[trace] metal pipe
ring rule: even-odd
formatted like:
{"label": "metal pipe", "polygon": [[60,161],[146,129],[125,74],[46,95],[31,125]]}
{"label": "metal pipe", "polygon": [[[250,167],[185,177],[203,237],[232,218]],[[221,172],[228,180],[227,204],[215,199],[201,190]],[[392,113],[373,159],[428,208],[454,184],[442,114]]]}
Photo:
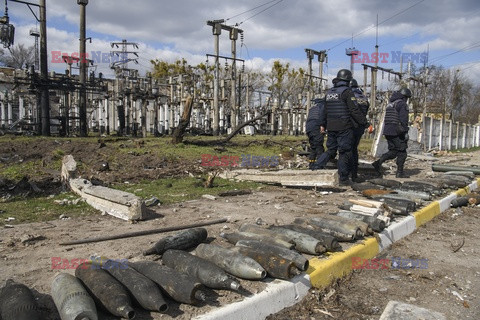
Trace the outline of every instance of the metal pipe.
{"label": "metal pipe", "polygon": [[148,235],[162,233],[181,230],[199,227],[217,224],[228,222],[228,219],[224,218],[210,221],[202,222],[188,225],[167,227],[158,229],[147,230],[128,233],[110,236],[91,238],[84,239],[61,243],[59,245],[72,245],[90,243],[127,238]]}

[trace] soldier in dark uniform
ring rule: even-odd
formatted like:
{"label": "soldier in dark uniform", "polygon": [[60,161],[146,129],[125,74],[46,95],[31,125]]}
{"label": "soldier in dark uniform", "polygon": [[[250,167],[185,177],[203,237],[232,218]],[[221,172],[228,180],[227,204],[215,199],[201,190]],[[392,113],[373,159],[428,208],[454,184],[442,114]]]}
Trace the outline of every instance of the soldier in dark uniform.
{"label": "soldier in dark uniform", "polygon": [[372,163],[376,171],[380,174],[382,174],[381,166],[384,161],[396,158],[397,169],[396,176],[398,178],[405,178],[407,177],[404,171],[404,164],[407,158],[408,136],[408,108],[407,101],[412,96],[412,92],[407,88],[402,88],[400,91],[394,92],[386,109],[385,114],[383,135],[384,135],[388,143],[388,151],[381,156],[380,159]]}
{"label": "soldier in dark uniform", "polygon": [[[358,181],[358,162],[359,158],[358,149],[359,144],[362,137],[365,132],[365,128],[362,126],[356,126],[353,130],[354,139],[352,151],[352,162],[351,177],[354,182]],[[356,80],[352,79],[350,82],[350,87],[355,96],[357,104],[361,111],[366,118],[368,111],[370,105],[367,98],[364,95],[362,90],[360,89]]]}
{"label": "soldier in dark uniform", "polygon": [[310,109],[307,117],[306,126],[306,132],[309,139],[310,148],[311,150],[309,158],[309,169],[314,169],[314,165],[318,158],[324,151],[324,128],[325,122],[324,115],[325,115],[324,111],[325,101],[322,99],[315,99],[313,105]]}
{"label": "soldier in dark uniform", "polygon": [[326,104],[325,112],[326,122],[326,129],[328,133],[327,144],[327,151],[322,154],[315,165],[314,169],[322,169],[330,159],[334,157],[337,151],[339,152],[338,167],[339,180],[340,185],[350,185],[349,176],[351,172],[352,150],[354,141],[353,132],[354,126],[366,128],[367,122],[366,117],[360,110],[356,102],[356,98],[348,85],[352,79],[352,73],[346,69],[342,69],[337,73],[337,77],[333,81],[334,87],[328,90],[325,98]]}

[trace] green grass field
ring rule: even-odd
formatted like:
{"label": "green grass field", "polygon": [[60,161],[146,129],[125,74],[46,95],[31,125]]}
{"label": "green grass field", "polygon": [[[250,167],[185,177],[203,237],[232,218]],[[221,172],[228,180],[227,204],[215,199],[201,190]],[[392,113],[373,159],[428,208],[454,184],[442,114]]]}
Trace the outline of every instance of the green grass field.
{"label": "green grass field", "polygon": [[[198,146],[191,143],[199,140],[205,141],[218,139],[214,137],[187,137],[185,143],[174,145],[170,143],[171,137],[138,139],[127,139],[105,138],[108,144],[116,149],[118,154],[135,152],[152,154],[172,162],[181,161],[187,162],[200,161],[203,154],[238,156],[245,154],[260,156],[275,156],[302,151],[301,144],[307,142],[306,136],[238,136],[219,150],[217,146]],[[246,182],[236,182],[215,178],[214,188],[204,188],[199,179],[187,175],[179,178],[161,178],[157,180],[147,180],[129,184],[121,183],[114,184],[113,187],[133,193],[146,200],[153,197],[158,198],[162,204],[168,204],[190,200],[198,198],[205,194],[216,195],[221,192],[238,189],[257,189],[261,184]],[[64,214],[70,217],[98,214],[98,212],[85,203],[59,205],[55,200],[75,200],[77,196],[71,193],[55,194],[42,197],[28,198],[19,197],[0,200],[0,225],[53,220]],[[39,169],[40,166],[59,171],[61,167],[61,159],[66,153],[62,143],[49,149],[41,151],[48,155],[49,163],[44,163],[38,159],[26,160],[7,164],[0,161],[0,177],[16,181],[25,176],[34,177],[41,177],[47,174]],[[91,144],[98,144],[98,137],[80,138],[9,137],[4,135],[0,140],[0,151],[3,143],[10,142],[20,146],[27,143],[51,145],[56,141],[62,142],[67,141]],[[362,140],[359,150],[369,150],[372,140]],[[108,161],[115,162],[115,154],[110,155]],[[4,220],[11,217],[16,219],[8,222]],[[142,141],[142,147],[138,148],[138,141]]]}

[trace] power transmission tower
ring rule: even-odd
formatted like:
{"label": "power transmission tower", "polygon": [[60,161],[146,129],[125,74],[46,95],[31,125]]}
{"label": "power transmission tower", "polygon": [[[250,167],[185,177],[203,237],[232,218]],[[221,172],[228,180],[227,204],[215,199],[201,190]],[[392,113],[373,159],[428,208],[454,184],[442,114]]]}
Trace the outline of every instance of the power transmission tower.
{"label": "power transmission tower", "polygon": [[[132,93],[133,85],[132,80],[138,78],[138,70],[128,68],[128,63],[131,62],[138,64],[138,52],[132,50],[134,49],[138,49],[138,44],[133,42],[129,42],[125,39],[120,42],[112,42],[111,47],[120,50],[112,50],[110,53],[113,61],[116,57],[120,59],[110,64],[110,68],[115,70],[118,85],[117,87],[119,95],[119,104],[117,107],[120,126],[118,132],[119,135],[130,134],[131,117]],[[129,55],[133,55],[137,58],[130,58]],[[137,129],[134,126],[133,130],[135,134]],[[134,48],[129,51],[129,47]]]}
{"label": "power transmission tower", "polygon": [[[126,77],[131,76],[131,69],[128,69],[128,63],[131,62],[138,64],[138,58],[139,56],[137,51],[129,51],[128,48],[131,47],[138,50],[138,43],[130,42],[124,39],[122,42],[112,42],[110,47],[120,49],[122,50],[112,50],[110,53],[112,57],[118,57],[119,60],[111,63],[109,67],[115,70],[118,77]],[[137,58],[128,58],[132,53]]]}

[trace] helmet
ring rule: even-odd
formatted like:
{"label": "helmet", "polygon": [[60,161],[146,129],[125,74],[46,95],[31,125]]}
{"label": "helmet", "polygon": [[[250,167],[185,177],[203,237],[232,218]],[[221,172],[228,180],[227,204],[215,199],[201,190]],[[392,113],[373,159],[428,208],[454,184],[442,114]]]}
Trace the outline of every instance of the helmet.
{"label": "helmet", "polygon": [[347,69],[342,69],[338,71],[336,79],[343,80],[348,82],[353,79],[351,71]]}
{"label": "helmet", "polygon": [[400,92],[404,97],[411,98],[412,94],[411,90],[407,88],[402,88],[400,91]]}
{"label": "helmet", "polygon": [[358,88],[358,84],[356,80],[357,79],[352,79],[350,82],[350,87],[354,88]]}

